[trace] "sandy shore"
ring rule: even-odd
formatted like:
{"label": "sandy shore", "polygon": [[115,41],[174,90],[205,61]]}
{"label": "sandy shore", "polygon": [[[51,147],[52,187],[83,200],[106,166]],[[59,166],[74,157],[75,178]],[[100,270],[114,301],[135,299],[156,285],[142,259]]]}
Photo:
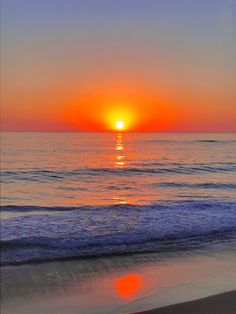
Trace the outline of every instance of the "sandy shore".
{"label": "sandy shore", "polygon": [[193,301],[168,306],[157,309],[155,309],[148,311],[139,312],[139,314],[191,314],[228,314],[232,314],[236,313],[236,290],[234,291],[228,292],[208,297],[200,299]]}
{"label": "sandy shore", "polygon": [[[169,253],[162,256],[158,254],[148,254],[99,258],[95,259],[66,261],[18,266],[6,266],[1,268],[1,313],[6,314],[99,314],[142,313],[171,313],[192,314],[196,313],[219,314],[236,313],[236,292],[224,293],[236,290],[236,275],[235,271],[236,253],[232,250],[204,251]],[[145,311],[157,308],[159,310]]]}

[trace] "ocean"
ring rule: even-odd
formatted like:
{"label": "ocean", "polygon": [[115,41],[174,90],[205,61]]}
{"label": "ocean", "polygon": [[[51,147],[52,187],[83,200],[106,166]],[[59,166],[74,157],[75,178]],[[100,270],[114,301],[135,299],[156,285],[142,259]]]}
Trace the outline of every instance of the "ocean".
{"label": "ocean", "polygon": [[28,264],[49,261],[80,259],[110,255],[127,254],[154,252],[161,254],[213,247],[235,247],[236,239],[236,134],[187,133],[183,134],[145,133],[19,133],[9,132],[1,134],[2,158],[1,181],[2,179],[1,224],[2,265]]}

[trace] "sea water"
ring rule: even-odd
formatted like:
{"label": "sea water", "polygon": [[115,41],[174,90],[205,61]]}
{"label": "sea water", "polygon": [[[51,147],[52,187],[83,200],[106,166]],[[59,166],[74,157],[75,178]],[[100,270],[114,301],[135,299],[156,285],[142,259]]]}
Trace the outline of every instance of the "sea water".
{"label": "sea water", "polygon": [[2,168],[1,172],[2,188],[2,232],[1,236],[2,252],[2,265],[12,265],[63,259],[67,260],[98,256],[150,252],[174,252],[206,248],[210,246],[235,247],[236,239],[236,134],[211,134],[207,133],[181,134],[139,133],[14,133],[1,133],[2,143]]}

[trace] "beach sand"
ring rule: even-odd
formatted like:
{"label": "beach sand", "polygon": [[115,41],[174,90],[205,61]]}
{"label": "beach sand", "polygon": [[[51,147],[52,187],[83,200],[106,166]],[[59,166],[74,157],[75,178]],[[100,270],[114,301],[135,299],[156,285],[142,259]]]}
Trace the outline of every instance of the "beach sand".
{"label": "beach sand", "polygon": [[204,298],[188,302],[168,306],[161,308],[155,309],[148,311],[139,312],[139,314],[197,314],[236,314],[236,291],[232,291],[224,293]]}
{"label": "beach sand", "polygon": [[[93,259],[55,262],[29,265],[1,267],[1,295],[2,299],[1,314],[104,314],[137,313],[157,308],[149,313],[185,313],[192,314],[196,313],[219,314],[236,313],[235,306],[236,292],[228,292],[236,289],[236,252],[231,250],[204,251],[169,253],[164,254],[159,253],[110,257],[104,257]],[[201,299],[213,295],[217,296]]]}

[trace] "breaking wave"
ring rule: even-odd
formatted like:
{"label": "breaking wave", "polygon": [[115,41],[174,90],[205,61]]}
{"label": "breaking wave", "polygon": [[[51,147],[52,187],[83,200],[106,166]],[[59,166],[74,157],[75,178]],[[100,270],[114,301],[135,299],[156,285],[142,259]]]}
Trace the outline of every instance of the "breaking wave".
{"label": "breaking wave", "polygon": [[236,202],[225,200],[197,201],[167,201],[152,205],[124,205],[102,206],[56,207],[24,206],[2,206],[2,211],[9,215],[2,227],[2,265],[9,265],[40,262],[53,260],[94,257],[103,255],[126,254],[146,252],[162,252],[201,248],[213,243],[223,243],[236,240]]}

